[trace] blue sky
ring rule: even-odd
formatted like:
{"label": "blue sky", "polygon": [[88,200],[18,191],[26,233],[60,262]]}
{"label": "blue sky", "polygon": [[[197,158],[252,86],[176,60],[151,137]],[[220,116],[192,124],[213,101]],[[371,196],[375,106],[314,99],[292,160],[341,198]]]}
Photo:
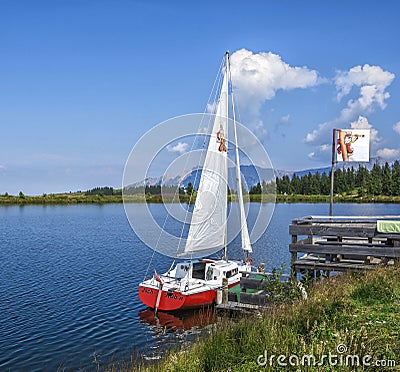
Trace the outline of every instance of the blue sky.
{"label": "blue sky", "polygon": [[400,157],[400,64],[398,15],[400,8],[398,1],[198,1],[94,1],[84,0],[28,1],[2,0],[0,8],[0,192],[35,194],[80,190],[102,185],[121,186],[124,163],[136,141],[157,123],[182,114],[203,112],[225,49],[236,55],[237,72],[244,64],[250,69],[253,62],[261,78],[249,87],[238,72],[237,82],[243,122],[262,140],[275,168],[293,170],[329,165],[329,154],[326,150],[332,127],[371,128],[374,132],[372,154],[392,160]]}

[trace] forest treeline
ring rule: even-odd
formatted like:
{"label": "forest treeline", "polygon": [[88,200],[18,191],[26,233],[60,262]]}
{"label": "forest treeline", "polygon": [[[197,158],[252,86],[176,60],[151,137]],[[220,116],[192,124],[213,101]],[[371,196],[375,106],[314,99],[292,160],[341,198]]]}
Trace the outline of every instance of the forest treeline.
{"label": "forest treeline", "polygon": [[177,190],[177,186],[146,185],[146,186],[129,187],[124,189],[124,194],[127,195],[144,195],[142,194],[151,195],[159,195],[164,194],[173,195],[177,193],[181,195],[185,194],[185,190],[182,187]]}
{"label": "forest treeline", "polygon": [[106,187],[96,187],[85,192],[85,195],[98,195],[102,196],[117,195],[122,195],[122,193],[121,189],[114,189],[113,187],[109,187],[105,186]]}
{"label": "forest treeline", "polygon": [[[334,194],[355,193],[359,196],[373,195],[400,196],[400,165],[399,161],[395,161],[392,166],[387,163],[383,166],[375,163],[371,170],[361,166],[357,169],[349,168],[347,170],[337,169],[334,175]],[[330,175],[317,173],[313,174],[310,172],[306,175],[300,177],[295,174],[290,178],[287,174],[280,178],[276,177],[276,193],[289,195],[293,194],[302,195],[330,195]],[[259,194],[265,191],[264,187],[271,188],[272,184],[266,184],[263,182],[252,187],[249,194]]]}

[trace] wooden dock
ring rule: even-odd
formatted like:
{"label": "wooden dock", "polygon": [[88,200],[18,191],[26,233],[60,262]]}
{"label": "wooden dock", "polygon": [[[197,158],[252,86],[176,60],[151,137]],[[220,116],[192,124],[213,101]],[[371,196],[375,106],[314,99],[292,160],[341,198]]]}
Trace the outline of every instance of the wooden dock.
{"label": "wooden dock", "polygon": [[244,303],[239,302],[235,301],[228,301],[226,304],[222,303],[218,305],[216,305],[217,312],[219,313],[223,312],[224,313],[229,313],[230,315],[239,314],[244,314],[255,313],[259,312],[263,310],[267,310],[267,307],[263,306]]}
{"label": "wooden dock", "polygon": [[247,274],[240,279],[240,285],[230,290],[228,294],[228,302],[216,305],[217,311],[231,314],[242,313],[251,313],[264,311],[271,307],[271,300],[270,293],[266,290],[268,286],[268,278],[273,277],[278,277],[282,281],[290,279],[290,275],[260,272],[256,273]]}
{"label": "wooden dock", "polygon": [[400,220],[400,216],[341,216],[335,217],[313,216],[294,219],[288,229],[291,236],[291,243],[289,247],[292,257],[291,261],[292,275],[296,277],[298,273],[308,273],[316,277],[322,273],[329,276],[330,272],[353,271],[361,271],[374,269],[378,265],[389,265],[400,259],[400,233],[393,233],[379,232],[377,228],[378,221],[392,221],[396,223]]}
{"label": "wooden dock", "polygon": [[[305,274],[315,278],[324,275],[329,276],[331,272],[358,271],[373,270],[379,265],[393,265],[396,261],[400,263],[400,216],[338,216],[334,217],[318,216],[308,216],[293,220],[288,229],[292,239],[289,247],[292,257],[291,261],[292,275],[280,274],[280,281],[297,279],[298,274]],[[244,272],[236,292],[230,290],[224,303],[216,305],[217,311],[231,314],[267,311],[273,304],[273,296],[267,291],[268,277],[276,277],[277,273],[255,273],[248,275]],[[394,232],[380,232],[378,226],[383,225],[381,221],[391,223],[395,226]]]}

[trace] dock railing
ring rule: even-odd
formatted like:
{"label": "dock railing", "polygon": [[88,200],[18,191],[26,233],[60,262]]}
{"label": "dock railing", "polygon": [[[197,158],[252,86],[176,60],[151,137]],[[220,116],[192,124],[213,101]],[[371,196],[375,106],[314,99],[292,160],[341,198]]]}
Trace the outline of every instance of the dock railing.
{"label": "dock railing", "polygon": [[394,224],[395,228],[400,224],[400,216],[337,216],[333,217],[323,216],[308,216],[293,220],[289,228],[291,239],[290,246],[292,275],[296,277],[298,273],[312,273],[315,277],[323,272],[329,276],[331,271],[359,271],[373,269],[379,264],[391,264],[400,259],[400,233],[379,232],[377,228],[378,221],[386,221]]}

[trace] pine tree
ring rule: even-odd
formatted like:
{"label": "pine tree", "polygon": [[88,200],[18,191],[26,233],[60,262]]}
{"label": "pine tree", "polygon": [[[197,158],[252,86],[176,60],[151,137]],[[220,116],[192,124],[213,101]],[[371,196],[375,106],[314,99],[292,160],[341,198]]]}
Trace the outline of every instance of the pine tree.
{"label": "pine tree", "polygon": [[317,173],[310,177],[310,191],[312,195],[317,195],[321,194],[321,181],[320,177],[319,172],[315,172]]}
{"label": "pine tree", "polygon": [[398,160],[396,160],[393,165],[392,168],[392,191],[391,195],[396,196],[400,196],[400,164]]}
{"label": "pine tree", "polygon": [[364,167],[359,166],[359,167],[355,175],[355,187],[358,188],[358,196],[362,196],[366,195],[367,190],[367,186],[370,178],[369,171]]}
{"label": "pine tree", "polygon": [[301,181],[299,177],[295,174],[294,174],[291,181],[291,188],[294,194],[300,194],[301,192]]}
{"label": "pine tree", "polygon": [[192,196],[194,190],[193,186],[191,182],[189,182],[186,189],[186,193],[188,196]]}
{"label": "pine tree", "polygon": [[350,168],[348,168],[346,172],[346,192],[350,192],[354,190],[355,186],[355,177],[354,168],[352,167]]}
{"label": "pine tree", "polygon": [[330,177],[328,177],[326,173],[323,173],[321,177],[320,184],[320,188],[322,196],[323,195],[329,195],[330,193]]}
{"label": "pine tree", "polygon": [[311,190],[310,179],[312,177],[310,171],[307,175],[302,177],[301,180],[301,193],[304,195],[309,195],[311,194]]}
{"label": "pine tree", "polygon": [[284,175],[282,178],[282,185],[281,185],[283,193],[290,194],[292,193],[291,187],[291,183],[290,179],[288,175]]}
{"label": "pine tree", "polygon": [[382,173],[382,191],[383,195],[388,195],[386,196],[392,195],[392,190],[393,186],[391,169],[390,168],[388,162],[386,162]]}
{"label": "pine tree", "polygon": [[382,169],[379,165],[379,164],[375,163],[370,173],[370,179],[368,183],[368,193],[372,195],[378,195],[382,194]]}
{"label": "pine tree", "polygon": [[335,172],[334,179],[334,193],[336,193],[340,194],[346,191],[347,189],[346,179],[344,173],[341,169],[337,169]]}

